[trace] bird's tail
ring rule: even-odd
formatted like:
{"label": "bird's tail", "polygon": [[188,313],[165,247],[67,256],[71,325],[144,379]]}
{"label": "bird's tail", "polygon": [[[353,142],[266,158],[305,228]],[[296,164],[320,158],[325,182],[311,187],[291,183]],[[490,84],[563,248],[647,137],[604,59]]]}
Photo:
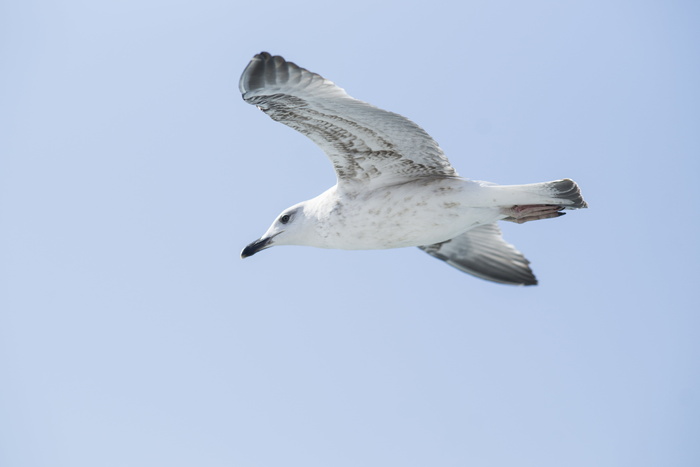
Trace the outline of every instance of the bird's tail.
{"label": "bird's tail", "polygon": [[563,179],[554,181],[521,185],[496,185],[484,186],[483,195],[489,200],[504,208],[529,205],[551,205],[560,207],[564,209],[575,209],[586,208],[587,204],[582,197],[579,186],[572,179]]}
{"label": "bird's tail", "polygon": [[553,218],[561,216],[564,209],[575,209],[586,208],[587,204],[583,199],[579,187],[573,180],[565,179],[555,181],[524,185],[498,186],[500,196],[502,220],[522,223],[534,220]]}
{"label": "bird's tail", "polygon": [[555,202],[551,203],[562,207],[566,209],[579,209],[588,207],[581,194],[579,186],[572,179],[563,179],[554,181],[540,183],[529,185],[523,185],[526,187],[530,187],[543,194],[552,198]]}

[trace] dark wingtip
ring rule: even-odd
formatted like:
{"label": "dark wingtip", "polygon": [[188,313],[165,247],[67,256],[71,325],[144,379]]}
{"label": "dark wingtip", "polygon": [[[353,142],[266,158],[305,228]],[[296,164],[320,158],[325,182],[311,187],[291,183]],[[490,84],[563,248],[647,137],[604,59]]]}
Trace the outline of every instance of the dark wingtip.
{"label": "dark wingtip", "polygon": [[270,53],[262,52],[255,55],[249,63],[242,74],[239,83],[239,89],[245,99],[245,93],[265,86],[264,85],[264,80],[266,64],[271,57]]}
{"label": "dark wingtip", "polygon": [[246,98],[246,93],[262,88],[272,83],[286,82],[289,77],[290,68],[298,68],[294,63],[288,62],[282,57],[277,55],[273,55],[268,52],[263,51],[255,55],[244,70],[239,81],[239,89],[244,99]]}

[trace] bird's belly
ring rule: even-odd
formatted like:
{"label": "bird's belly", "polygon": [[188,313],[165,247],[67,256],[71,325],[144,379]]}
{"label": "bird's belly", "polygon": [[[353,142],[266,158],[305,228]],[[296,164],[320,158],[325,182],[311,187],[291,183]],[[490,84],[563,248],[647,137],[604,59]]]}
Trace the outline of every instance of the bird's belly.
{"label": "bird's belly", "polygon": [[437,243],[453,238],[476,226],[496,221],[499,216],[499,209],[492,207],[484,207],[471,205],[460,189],[414,194],[409,192],[397,193],[388,190],[357,202],[350,203],[354,208],[346,209],[342,202],[331,214],[321,234],[328,248],[351,249],[382,249],[426,245]]}

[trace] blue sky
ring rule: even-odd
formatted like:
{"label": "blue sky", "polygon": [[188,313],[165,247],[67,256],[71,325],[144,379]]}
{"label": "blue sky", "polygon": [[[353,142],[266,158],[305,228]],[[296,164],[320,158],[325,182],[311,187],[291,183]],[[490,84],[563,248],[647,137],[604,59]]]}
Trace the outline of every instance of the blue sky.
{"label": "blue sky", "polygon": [[[0,378],[0,466],[406,466],[696,466],[700,461],[700,379],[698,237],[700,82],[698,7],[694,2],[556,1],[466,1],[451,6],[425,2],[323,2],[113,1],[0,2]],[[541,285],[524,289],[492,284],[461,273],[415,249],[349,252],[298,247],[277,247],[243,261],[237,256],[285,207],[320,193],[335,182],[331,165],[311,142],[240,100],[237,79],[251,57],[266,49],[335,81],[353,96],[412,118],[436,139],[462,176],[505,184],[530,183],[568,177],[578,181],[591,208],[555,220],[503,226],[505,237],[529,258]]]}

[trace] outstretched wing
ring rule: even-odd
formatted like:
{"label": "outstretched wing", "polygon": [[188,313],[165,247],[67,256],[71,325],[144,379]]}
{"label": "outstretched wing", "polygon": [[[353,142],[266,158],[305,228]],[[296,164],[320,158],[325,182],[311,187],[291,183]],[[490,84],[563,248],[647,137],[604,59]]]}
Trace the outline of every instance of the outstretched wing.
{"label": "outstretched wing", "polygon": [[422,250],[433,256],[462,271],[483,279],[506,284],[519,285],[536,285],[537,281],[529,266],[529,261],[517,250],[503,239],[499,228],[496,223],[476,227],[450,240],[436,244],[418,247]]}
{"label": "outstretched wing", "polygon": [[354,182],[370,183],[374,185],[387,185],[422,177],[449,177],[458,176],[437,144],[423,129],[403,116],[380,109],[351,97],[342,89],[320,76],[279,57],[263,52],[253,57],[240,78],[239,87],[245,101],[258,107],[272,118],[306,135],[326,153],[335,168],[339,184]]}

